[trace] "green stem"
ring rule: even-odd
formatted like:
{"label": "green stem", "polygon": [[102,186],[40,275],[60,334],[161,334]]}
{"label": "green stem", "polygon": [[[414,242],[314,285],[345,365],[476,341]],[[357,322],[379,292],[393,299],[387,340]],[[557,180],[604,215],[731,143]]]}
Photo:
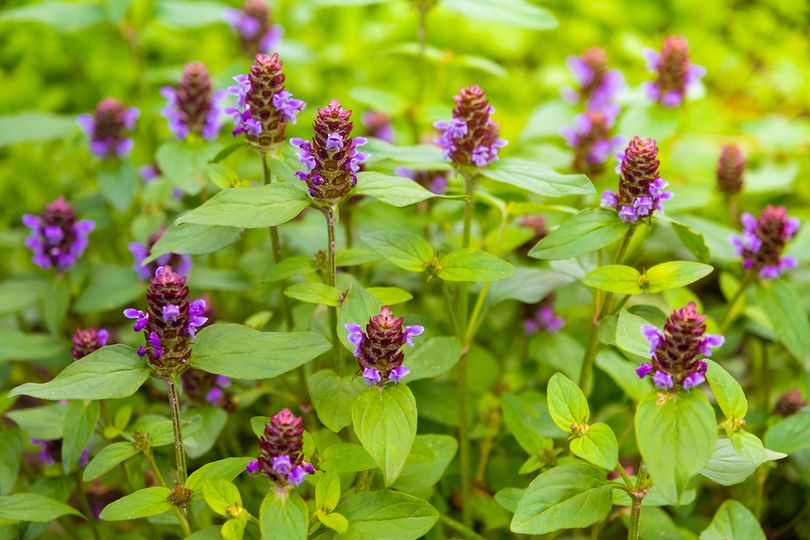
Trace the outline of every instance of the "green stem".
{"label": "green stem", "polygon": [[449,528],[463,535],[465,538],[473,540],[485,540],[487,539],[463,524],[441,513],[440,517],[440,521]]}
{"label": "green stem", "polygon": [[[335,233],[336,221],[336,214],[338,210],[335,206],[330,206],[323,209],[326,218],[327,226],[327,285],[335,288],[336,282],[336,237]],[[333,347],[333,352],[336,372],[340,377],[342,374],[342,365],[340,353],[342,346],[339,340],[337,332],[337,309],[333,306],[328,306],[328,320]]]}
{"label": "green stem", "polygon": [[171,411],[175,453],[177,469],[178,483],[184,486],[187,479],[187,469],[186,458],[182,439],[180,413],[180,402],[176,384],[172,378],[165,378]]}
{"label": "green stem", "polygon": [[720,333],[723,333],[733,321],[736,314],[736,306],[737,304],[743,296],[748,286],[753,282],[755,273],[748,271],[744,276],[742,281],[738,289],[735,294],[729,302],[729,306],[719,324],[719,329]]}
{"label": "green stem", "polygon": [[82,477],[80,471],[76,471],[75,475],[79,500],[83,511],[90,526],[93,536],[97,540],[101,540],[101,537],[97,528],[96,518],[94,516],[91,509],[84,489]]}
{"label": "green stem", "polygon": [[628,536],[628,540],[639,540],[641,509],[642,511],[643,500],[647,493],[649,488],[647,485],[647,471],[642,462],[639,465],[639,470],[634,491],[630,493],[632,503],[630,520]]}
{"label": "green stem", "polygon": [[[281,301],[281,305],[287,331],[293,330],[294,326],[294,317],[289,300],[284,293],[286,286],[286,281],[282,279],[279,283],[279,290]],[[274,261],[277,265],[283,258],[282,249],[277,227],[270,227],[270,235]],[[260,153],[261,158],[264,184],[272,184],[272,173],[268,163],[269,155],[265,152]]]}
{"label": "green stem", "polygon": [[[143,453],[146,459],[155,474],[155,477],[162,486],[169,489],[167,484],[158,467],[155,461],[151,448],[146,448]],[[185,536],[189,536],[192,532],[188,521],[179,508],[173,505],[172,510],[180,525],[184,532]]]}

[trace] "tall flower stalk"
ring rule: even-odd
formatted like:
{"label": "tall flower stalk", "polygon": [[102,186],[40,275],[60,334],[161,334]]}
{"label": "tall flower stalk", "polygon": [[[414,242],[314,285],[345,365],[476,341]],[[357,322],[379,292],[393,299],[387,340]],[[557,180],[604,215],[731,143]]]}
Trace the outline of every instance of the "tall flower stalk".
{"label": "tall flower stalk", "polygon": [[[288,123],[295,124],[298,115],[305,107],[305,103],[301,100],[293,98],[291,93],[286,90],[284,85],[286,77],[282,72],[283,63],[275,52],[272,56],[261,53],[256,55],[254,64],[251,66],[249,74],[233,77],[237,84],[228,90],[237,97],[236,107],[225,110],[234,117],[235,128],[233,132],[234,136],[243,134],[249,143],[259,151],[262,167],[264,184],[269,184],[273,182],[271,170],[268,160],[276,158],[279,152],[280,144],[286,140],[286,127]],[[294,319],[290,304],[283,292],[286,287],[286,282],[280,281],[281,303],[287,329],[291,330],[294,326]],[[283,258],[282,248],[277,228],[271,226],[270,233],[274,261],[278,264]]]}
{"label": "tall flower stalk", "polygon": [[[466,197],[463,222],[462,247],[469,248],[471,244],[471,234],[475,192],[479,170],[498,159],[498,150],[508,142],[498,137],[498,128],[491,117],[495,109],[490,106],[482,89],[477,84],[460,90],[459,95],[454,97],[455,106],[450,121],[435,122],[434,126],[442,132],[435,142],[443,149],[446,158],[451,160],[456,171],[464,180]],[[462,514],[464,524],[469,527],[472,522],[470,511],[471,479],[471,467],[469,423],[468,353],[477,328],[477,316],[468,327],[469,297],[467,285],[462,283],[458,291],[458,329],[463,345],[458,365],[459,391],[459,445],[460,453]],[[478,299],[483,299],[486,288]]]}
{"label": "tall flower stalk", "polygon": [[[366,144],[367,140],[363,137],[351,137],[353,125],[351,118],[352,111],[344,109],[337,100],[333,100],[325,107],[318,110],[313,126],[314,136],[309,141],[298,138],[291,139],[291,144],[300,150],[296,154],[304,169],[295,173],[300,180],[306,182],[313,204],[323,212],[327,226],[327,270],[326,275],[327,285],[334,287],[336,282],[336,224],[341,204],[346,200],[357,183],[357,174],[361,165],[369,156],[357,149]],[[342,363],[340,357],[340,344],[337,333],[337,313],[335,307],[329,306],[328,313],[330,330],[333,343],[334,356],[337,374],[342,374]]]}

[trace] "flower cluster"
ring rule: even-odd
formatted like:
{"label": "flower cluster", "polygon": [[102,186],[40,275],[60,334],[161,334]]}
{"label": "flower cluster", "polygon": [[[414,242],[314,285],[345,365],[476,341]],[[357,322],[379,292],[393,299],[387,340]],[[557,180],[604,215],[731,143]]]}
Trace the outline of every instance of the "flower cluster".
{"label": "flower cluster", "polygon": [[380,112],[368,110],[362,115],[362,121],[363,127],[368,135],[372,137],[378,138],[389,143],[394,143],[394,131],[390,117]]}
{"label": "flower cluster", "polygon": [[706,317],[698,313],[694,301],[670,314],[661,332],[653,325],[643,325],[640,329],[649,342],[650,346],[651,363],[641,364],[635,371],[641,379],[653,372],[653,382],[657,387],[667,390],[680,385],[685,391],[700,384],[705,380],[707,363],[699,358],[711,356],[713,348],[721,347],[726,338],[718,334],[706,334]]}
{"label": "flower cluster", "polygon": [[543,331],[550,333],[555,333],[561,329],[565,324],[565,320],[555,314],[553,306],[555,298],[553,293],[545,297],[539,304],[531,315],[523,321],[524,331],[527,336]]}
{"label": "flower cluster", "polygon": [[746,159],[741,150],[737,145],[726,145],[722,148],[718,163],[716,174],[717,185],[720,191],[728,195],[733,195],[742,191]]}
{"label": "flower cluster", "polygon": [[47,205],[41,215],[24,214],[22,218],[22,224],[31,229],[31,234],[25,241],[25,245],[32,250],[34,255],[32,259],[33,263],[43,268],[55,268],[61,271],[65,271],[72,267],[83,254],[88,244],[88,235],[95,227],[95,222],[91,220],[81,220],[77,221],[75,212],[62,196],[55,201]]}
{"label": "flower cluster", "polygon": [[506,145],[508,141],[498,138],[498,128],[491,117],[495,109],[489,105],[483,90],[477,84],[469,87],[460,89],[459,95],[454,97],[455,105],[452,119],[448,121],[440,121],[433,125],[443,133],[434,141],[444,150],[445,155],[457,166],[473,165],[477,167],[483,167],[499,158],[498,149]]}
{"label": "flower cluster", "polygon": [[221,118],[222,110],[220,103],[227,93],[221,90],[212,93],[210,77],[205,65],[200,62],[195,62],[185,66],[181,79],[177,88],[166,86],[161,89],[161,94],[167,101],[167,106],[163,109],[162,113],[169,121],[170,128],[178,139],[183,139],[192,134],[200,135],[206,139],[211,140],[217,137],[222,122]]}
{"label": "flower cluster", "polygon": [[[61,460],[61,454],[63,439],[47,440],[31,438],[30,443],[39,447],[40,449],[38,456],[39,460],[46,466],[52,466]],[[79,457],[78,462],[82,467],[86,466],[89,461],[90,446],[88,444],[83,450]]]}
{"label": "flower cluster", "polygon": [[442,170],[420,170],[416,171],[405,167],[401,167],[394,170],[397,175],[409,178],[413,180],[433,193],[442,194],[446,192],[448,183],[447,172]]}
{"label": "flower cluster", "polygon": [[160,376],[180,373],[186,366],[190,353],[190,341],[195,336],[197,329],[206,323],[207,319],[204,315],[206,303],[202,298],[188,302],[189,289],[185,286],[186,278],[172,271],[170,266],[158,267],[147,291],[147,312],[131,308],[124,310],[124,316],[135,321],[133,330],[137,332],[143,331],[146,339],[146,346],[139,347],[138,354],[147,357],[150,364]]}
{"label": "flower cluster", "polygon": [[235,124],[234,135],[244,133],[248,141],[264,151],[268,151],[286,139],[285,131],[287,123],[295,124],[297,116],[306,106],[302,100],[295,99],[284,87],[286,77],[282,72],[283,63],[275,52],[272,56],[261,53],[257,54],[248,74],[234,77],[237,85],[229,88],[229,92],[237,97],[236,108],[229,108],[225,111],[233,116]]}
{"label": "flower cluster", "polygon": [[289,409],[285,408],[270,419],[260,440],[260,455],[258,459],[250,462],[246,465],[246,470],[251,473],[261,472],[277,484],[297,486],[303,482],[308,474],[314,474],[314,469],[312,465],[304,460],[303,449],[303,432],[302,419],[294,415]]}
{"label": "flower cluster", "polygon": [[268,53],[278,45],[283,33],[283,28],[279,25],[270,25],[269,11],[266,0],[246,0],[241,10],[232,8],[226,10],[224,16],[225,21],[236,31],[239,36],[243,50],[246,54],[251,55],[258,53]]}
{"label": "flower cluster", "polygon": [[620,162],[615,171],[620,175],[618,194],[608,190],[603,192],[601,206],[615,208],[619,213],[621,219],[628,222],[635,222],[641,219],[649,219],[654,211],[663,211],[663,201],[672,198],[673,194],[664,190],[669,185],[666,181],[660,178],[658,172],[659,162],[657,158],[658,148],[655,139],[634,137],[630,142],[625,151],[620,152],[616,155]]}
{"label": "flower cluster", "polygon": [[379,314],[370,318],[364,330],[360,325],[350,323],[345,325],[348,335],[349,342],[355,345],[353,354],[357,358],[363,379],[369,385],[384,385],[387,381],[398,382],[410,372],[403,364],[404,358],[403,349],[405,345],[413,345],[412,338],[420,335],[425,331],[421,325],[403,326],[404,319],[395,316],[388,306],[383,306]]}
{"label": "flower cluster", "polygon": [[622,136],[611,136],[610,132],[619,111],[618,107],[614,105],[605,105],[600,109],[591,109],[576,116],[573,126],[566,126],[561,129],[560,133],[574,150],[573,171],[585,174],[599,174],[604,170],[607,159],[622,142]]}
{"label": "flower cluster", "polygon": [[800,224],[798,218],[789,218],[785,207],[775,207],[770,205],[761,212],[759,220],[749,213],[745,213],[740,217],[744,230],[742,236],[732,236],[730,240],[738,255],[743,258],[743,267],[758,272],[760,277],[767,279],[773,279],[779,277],[785,270],[796,267],[797,261],[794,257],[782,255],[785,245],[796,233],[799,229]]}
{"label": "flower cluster", "polygon": [[120,102],[111,98],[105,98],[98,105],[93,115],[82,115],[78,117],[77,122],[91,141],[91,153],[102,158],[123,157],[130,152],[133,146],[133,139],[125,137],[125,130],[133,130],[139,114],[138,108],[127,108]]}
{"label": "flower cluster", "polygon": [[578,82],[579,88],[575,90],[570,88],[564,90],[563,96],[567,101],[576,102],[582,99],[586,101],[588,108],[599,108],[611,102],[624,87],[624,80],[620,70],[608,70],[608,64],[607,55],[604,49],[600,47],[593,47],[586,50],[579,56],[569,57],[566,62],[569,68]]}
{"label": "flower cluster", "polygon": [[643,53],[646,60],[648,70],[656,75],[655,81],[644,83],[644,88],[650,100],[659,102],[662,106],[671,108],[679,105],[683,102],[690,87],[697,83],[706,73],[706,68],[691,63],[689,56],[687,40],[682,36],[671,36],[665,39],[660,54],[652,49],[645,49]]}
{"label": "flower cluster", "polygon": [[77,328],[72,338],[72,343],[71,354],[76,361],[107,345],[109,335],[107,329],[86,328],[88,329]]}
{"label": "flower cluster", "polygon": [[368,141],[363,137],[351,137],[353,124],[350,120],[352,111],[343,109],[337,100],[332,100],[328,106],[318,110],[313,127],[314,135],[311,141],[295,138],[291,139],[291,144],[299,148],[297,155],[305,170],[296,173],[299,178],[307,183],[311,197],[317,201],[329,204],[339,201],[348,195],[357,182],[357,173],[360,169],[360,165],[368,158],[368,154],[357,151],[358,147],[365,145]]}
{"label": "flower cluster", "polygon": [[188,276],[192,263],[190,255],[182,255],[171,253],[162,255],[150,263],[144,265],[143,262],[149,255],[154,246],[164,233],[166,228],[162,228],[161,230],[149,237],[146,243],[132,242],[127,246],[134,257],[134,263],[133,268],[143,280],[149,280],[155,273],[158,267],[167,265],[174,269],[176,273],[182,276]]}
{"label": "flower cluster", "polygon": [[232,398],[225,393],[225,389],[230,388],[232,382],[230,378],[226,376],[213,374],[193,368],[189,368],[184,371],[181,376],[181,380],[184,391],[190,398],[196,402],[206,402],[229,411],[235,410],[236,406]]}

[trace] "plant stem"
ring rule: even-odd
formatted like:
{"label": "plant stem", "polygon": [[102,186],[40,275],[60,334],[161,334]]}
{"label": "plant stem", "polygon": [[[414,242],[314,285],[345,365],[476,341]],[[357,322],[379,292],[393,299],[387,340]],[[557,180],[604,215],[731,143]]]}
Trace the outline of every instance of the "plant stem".
{"label": "plant stem", "polygon": [[180,406],[179,397],[176,384],[172,378],[165,378],[171,411],[175,453],[177,468],[178,483],[184,486],[187,479],[187,471],[186,458],[182,439],[180,415]]}
{"label": "plant stem", "polygon": [[487,539],[463,524],[441,513],[440,517],[440,521],[449,528],[463,535],[465,538],[473,540],[485,540]]}
{"label": "plant stem", "polygon": [[644,498],[648,492],[647,481],[647,472],[642,462],[639,466],[639,470],[634,491],[630,493],[632,503],[630,520],[628,536],[628,540],[639,540],[641,510]]}
{"label": "plant stem", "polygon": [[729,302],[729,306],[719,324],[719,330],[722,334],[733,321],[736,314],[736,306],[737,304],[743,296],[747,288],[754,281],[754,273],[750,271],[745,274],[741,283],[735,294]]}
{"label": "plant stem", "polygon": [[[323,209],[326,218],[327,226],[327,285],[335,288],[336,282],[336,238],[335,234],[337,206],[328,206]],[[335,370],[338,375],[342,377],[341,346],[337,332],[337,309],[333,306],[328,306],[328,320],[333,347],[333,351],[335,366]]]}
{"label": "plant stem", "polygon": [[[143,453],[154,473],[155,477],[162,486],[168,489],[168,486],[155,461],[151,448],[147,448]],[[173,505],[172,507],[173,512],[185,534],[185,536],[189,536],[191,533],[191,528],[188,521],[179,508]]]}
{"label": "plant stem", "polygon": [[[279,283],[279,290],[281,301],[281,305],[287,331],[291,331],[294,327],[294,318],[288,297],[283,293],[286,288],[286,281],[282,279]],[[283,258],[281,245],[277,227],[270,227],[270,234],[274,261],[277,265]],[[265,152],[260,153],[261,158],[264,184],[272,184],[272,173],[268,163],[269,155]]]}
{"label": "plant stem", "polygon": [[97,528],[96,519],[91,510],[84,488],[81,473],[77,470],[75,474],[79,499],[83,511],[90,526],[93,536],[97,540],[101,540],[101,537]]}

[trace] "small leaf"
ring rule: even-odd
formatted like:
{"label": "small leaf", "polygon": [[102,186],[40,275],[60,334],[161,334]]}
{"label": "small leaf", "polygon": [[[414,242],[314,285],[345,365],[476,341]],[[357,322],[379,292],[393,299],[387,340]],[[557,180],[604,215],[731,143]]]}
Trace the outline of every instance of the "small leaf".
{"label": "small leaf", "polygon": [[538,405],[524,398],[507,392],[502,397],[502,410],[504,422],[521,447],[531,456],[539,455],[543,450],[550,450],[553,446],[553,441],[541,433],[542,419],[543,413],[547,413],[545,406],[541,409]]}
{"label": "small leaf", "polygon": [[426,266],[434,257],[433,247],[418,235],[405,232],[377,232],[362,235],[362,240],[381,255],[389,262],[405,270],[413,272],[421,272],[425,270]]}
{"label": "small leaf", "polygon": [[101,476],[129,458],[139,453],[139,450],[134,447],[132,443],[126,441],[122,442],[116,442],[104,447],[88,464],[83,473],[82,478],[84,482],[89,482]]}
{"label": "small leaf", "polygon": [[375,460],[382,470],[385,487],[392,485],[400,474],[405,464],[416,434],[417,412],[415,399],[409,388],[403,384],[396,384],[382,388],[371,386],[356,399],[352,412],[352,421],[355,432],[362,445]]}
{"label": "small leaf", "polygon": [[423,500],[401,492],[386,490],[376,490],[353,494],[343,499],[335,510],[349,520],[349,530],[340,538],[348,540],[362,540],[366,539],[383,540],[416,540],[426,534],[438,520],[439,514],[434,507]]}
{"label": "small leaf", "polygon": [[570,443],[570,449],[573,454],[595,465],[607,470],[611,470],[615,468],[618,462],[618,445],[616,437],[612,430],[607,424],[601,423],[593,423],[582,436],[573,439]]}
{"label": "small leaf", "polygon": [[242,234],[242,229],[238,228],[191,224],[179,224],[175,223],[169,227],[152,248],[151,252],[143,263],[147,264],[168,253],[193,254],[202,254],[214,252],[238,240]]}
{"label": "small leaf", "polygon": [[155,154],[156,160],[162,175],[175,186],[190,194],[198,194],[207,183],[206,171],[207,163],[214,157],[221,148],[220,144],[205,142],[191,142],[187,140],[170,139],[159,146]]}
{"label": "small leaf", "polygon": [[316,487],[316,508],[330,512],[336,507],[340,499],[341,489],[340,478],[338,474],[334,472],[325,472],[318,480]]}
{"label": "small leaf", "polygon": [[413,295],[407,291],[396,287],[370,287],[366,290],[376,297],[383,305],[391,306],[403,303],[413,299]]}
{"label": "small leaf", "polygon": [[718,438],[716,446],[708,463],[700,474],[724,486],[734,485],[742,482],[752,475],[761,464],[770,461],[781,459],[787,456],[786,454],[769,450],[765,448],[759,438],[752,434],[741,431],[732,434],[732,438]]}
{"label": "small leaf", "polygon": [[560,373],[556,373],[549,381],[547,391],[547,399],[550,416],[556,425],[566,433],[572,432],[576,426],[587,425],[590,413],[589,407],[585,395],[575,383]]}
{"label": "small leaf", "polygon": [[110,503],[101,511],[99,518],[106,521],[123,521],[158,515],[172,510],[173,506],[168,499],[171,493],[169,489],[162,487],[149,487],[137,491]]}
{"label": "small leaf", "polygon": [[582,280],[583,284],[595,288],[619,294],[642,294],[644,291],[640,285],[641,275],[635,268],[622,265],[604,265],[596,268],[587,274]]}
{"label": "small leaf", "polygon": [[744,419],[748,409],[748,403],[744,392],[740,384],[735,380],[733,376],[717,363],[709,359],[705,359],[708,365],[706,373],[706,377],[714,395],[718,405],[728,420],[740,420]]}
{"label": "small leaf", "polygon": [[273,283],[287,279],[294,276],[307,274],[316,271],[312,258],[308,257],[287,257],[274,265],[267,273],[265,277],[268,283]]}
{"label": "small leaf", "polygon": [[461,353],[461,343],[458,338],[447,336],[438,336],[430,338],[423,342],[418,342],[415,348],[406,356],[405,365],[410,369],[410,373],[407,377],[407,382],[439,376],[449,371],[459,360]]}
{"label": "small leaf", "polygon": [[600,209],[586,209],[566,221],[535,245],[529,253],[531,257],[547,260],[557,260],[573,258],[605,247],[621,239],[629,229],[629,224],[619,219],[615,211],[602,208]]}
{"label": "small leaf", "polygon": [[774,280],[769,282],[761,281],[756,290],[756,296],[764,312],[772,324],[775,331],[783,345],[795,358],[801,362],[805,370],[810,370],[810,325],[808,321],[807,314],[799,300],[800,296],[792,286],[783,280]]}
{"label": "small leaf", "polygon": [[64,515],[72,515],[83,518],[82,514],[75,509],[63,503],[46,496],[34,493],[17,493],[12,495],[0,496],[0,523],[16,522],[20,521],[46,523],[51,522]]}
{"label": "small leaf", "polygon": [[810,447],[810,411],[806,410],[802,410],[788,417],[771,426],[766,433],[764,439],[767,447],[780,452],[791,454]]}
{"label": "small leaf", "polygon": [[331,512],[327,514],[321,513],[320,512],[316,514],[320,522],[325,526],[341,534],[345,534],[348,530],[349,524],[348,520],[341,514],[336,512]]}
{"label": "small leaf", "polygon": [[340,304],[341,291],[334,287],[318,282],[302,282],[291,286],[285,289],[284,294],[289,297],[306,303],[317,304],[336,307]]}
{"label": "small leaf", "polygon": [[632,355],[644,358],[650,358],[650,344],[641,331],[641,327],[650,323],[648,320],[638,316],[626,310],[622,310],[619,314],[618,320],[616,325],[615,342],[617,347],[623,351]]}
{"label": "small leaf", "polygon": [[594,188],[587,176],[580,174],[561,174],[541,164],[517,158],[504,158],[481,170],[481,175],[496,181],[506,183],[534,194],[546,197],[562,197],[570,195],[585,195],[595,193]]}
{"label": "small leaf", "polygon": [[185,484],[186,487],[196,494],[200,491],[205,483],[213,480],[220,479],[231,481],[244,471],[246,466],[254,458],[246,457],[230,457],[207,463],[190,474]]}
{"label": "small leaf", "polygon": [[483,251],[468,248],[451,252],[441,258],[438,276],[445,281],[460,282],[484,282],[495,281],[509,277],[514,271],[514,267],[504,260]]}
{"label": "small leaf", "polygon": [[312,402],[319,419],[327,428],[336,433],[352,423],[352,405],[359,395],[365,390],[366,386],[360,378],[351,375],[340,377],[331,369],[323,369],[312,374],[307,380],[307,384]]}
{"label": "small leaf", "polygon": [[713,266],[695,262],[683,261],[671,261],[656,265],[647,270],[644,275],[646,277],[647,283],[645,288],[646,292],[653,294],[664,290],[682,287],[690,284],[704,277],[713,271]]}
{"label": "small leaf", "polygon": [[229,515],[228,509],[232,507],[241,508],[242,504],[242,499],[238,489],[233,483],[222,478],[217,478],[207,481],[203,485],[203,493],[205,501],[212,510],[218,514],[225,516]]}
{"label": "small leaf", "polygon": [[262,538],[282,538],[286,540],[307,540],[308,513],[306,504],[296,492],[286,492],[279,490],[272,490],[265,496],[260,509],[260,527]]}
{"label": "small leaf", "polygon": [[704,263],[708,263],[710,259],[710,253],[705,241],[703,234],[685,224],[670,220],[670,224],[686,249],[699,261]]}
{"label": "small leaf", "polygon": [[653,390],[649,379],[640,379],[634,370],[639,366],[626,360],[614,350],[600,350],[597,355],[596,362],[597,367],[609,375],[611,378],[622,390],[626,394],[636,402],[640,401]]}
{"label": "small leaf", "polygon": [[261,228],[277,226],[293,219],[310,204],[307,193],[288,183],[277,183],[256,188],[235,188],[222,190],[199,207],[179,217],[175,223],[182,224],[186,223],[244,228]]}
{"label": "small leaf", "polygon": [[68,404],[68,408],[65,417],[61,455],[63,471],[68,474],[76,470],[81,455],[93,434],[100,411],[99,403],[95,401],[73,401]]}
{"label": "small leaf", "polygon": [[357,185],[352,192],[353,195],[366,195],[387,204],[398,207],[404,207],[412,205],[430,198],[442,196],[428,190],[410,178],[366,171],[357,174],[358,178]]}
{"label": "small leaf", "polygon": [[320,466],[323,471],[332,471],[340,473],[351,472],[357,472],[375,469],[377,466],[376,462],[367,451],[357,444],[351,443],[337,443],[328,447],[323,453],[322,460]]}
{"label": "small leaf", "polygon": [[766,537],[756,517],[740,502],[733,500],[725,500],[717,511],[709,526],[700,535],[700,540],[765,540]]}

